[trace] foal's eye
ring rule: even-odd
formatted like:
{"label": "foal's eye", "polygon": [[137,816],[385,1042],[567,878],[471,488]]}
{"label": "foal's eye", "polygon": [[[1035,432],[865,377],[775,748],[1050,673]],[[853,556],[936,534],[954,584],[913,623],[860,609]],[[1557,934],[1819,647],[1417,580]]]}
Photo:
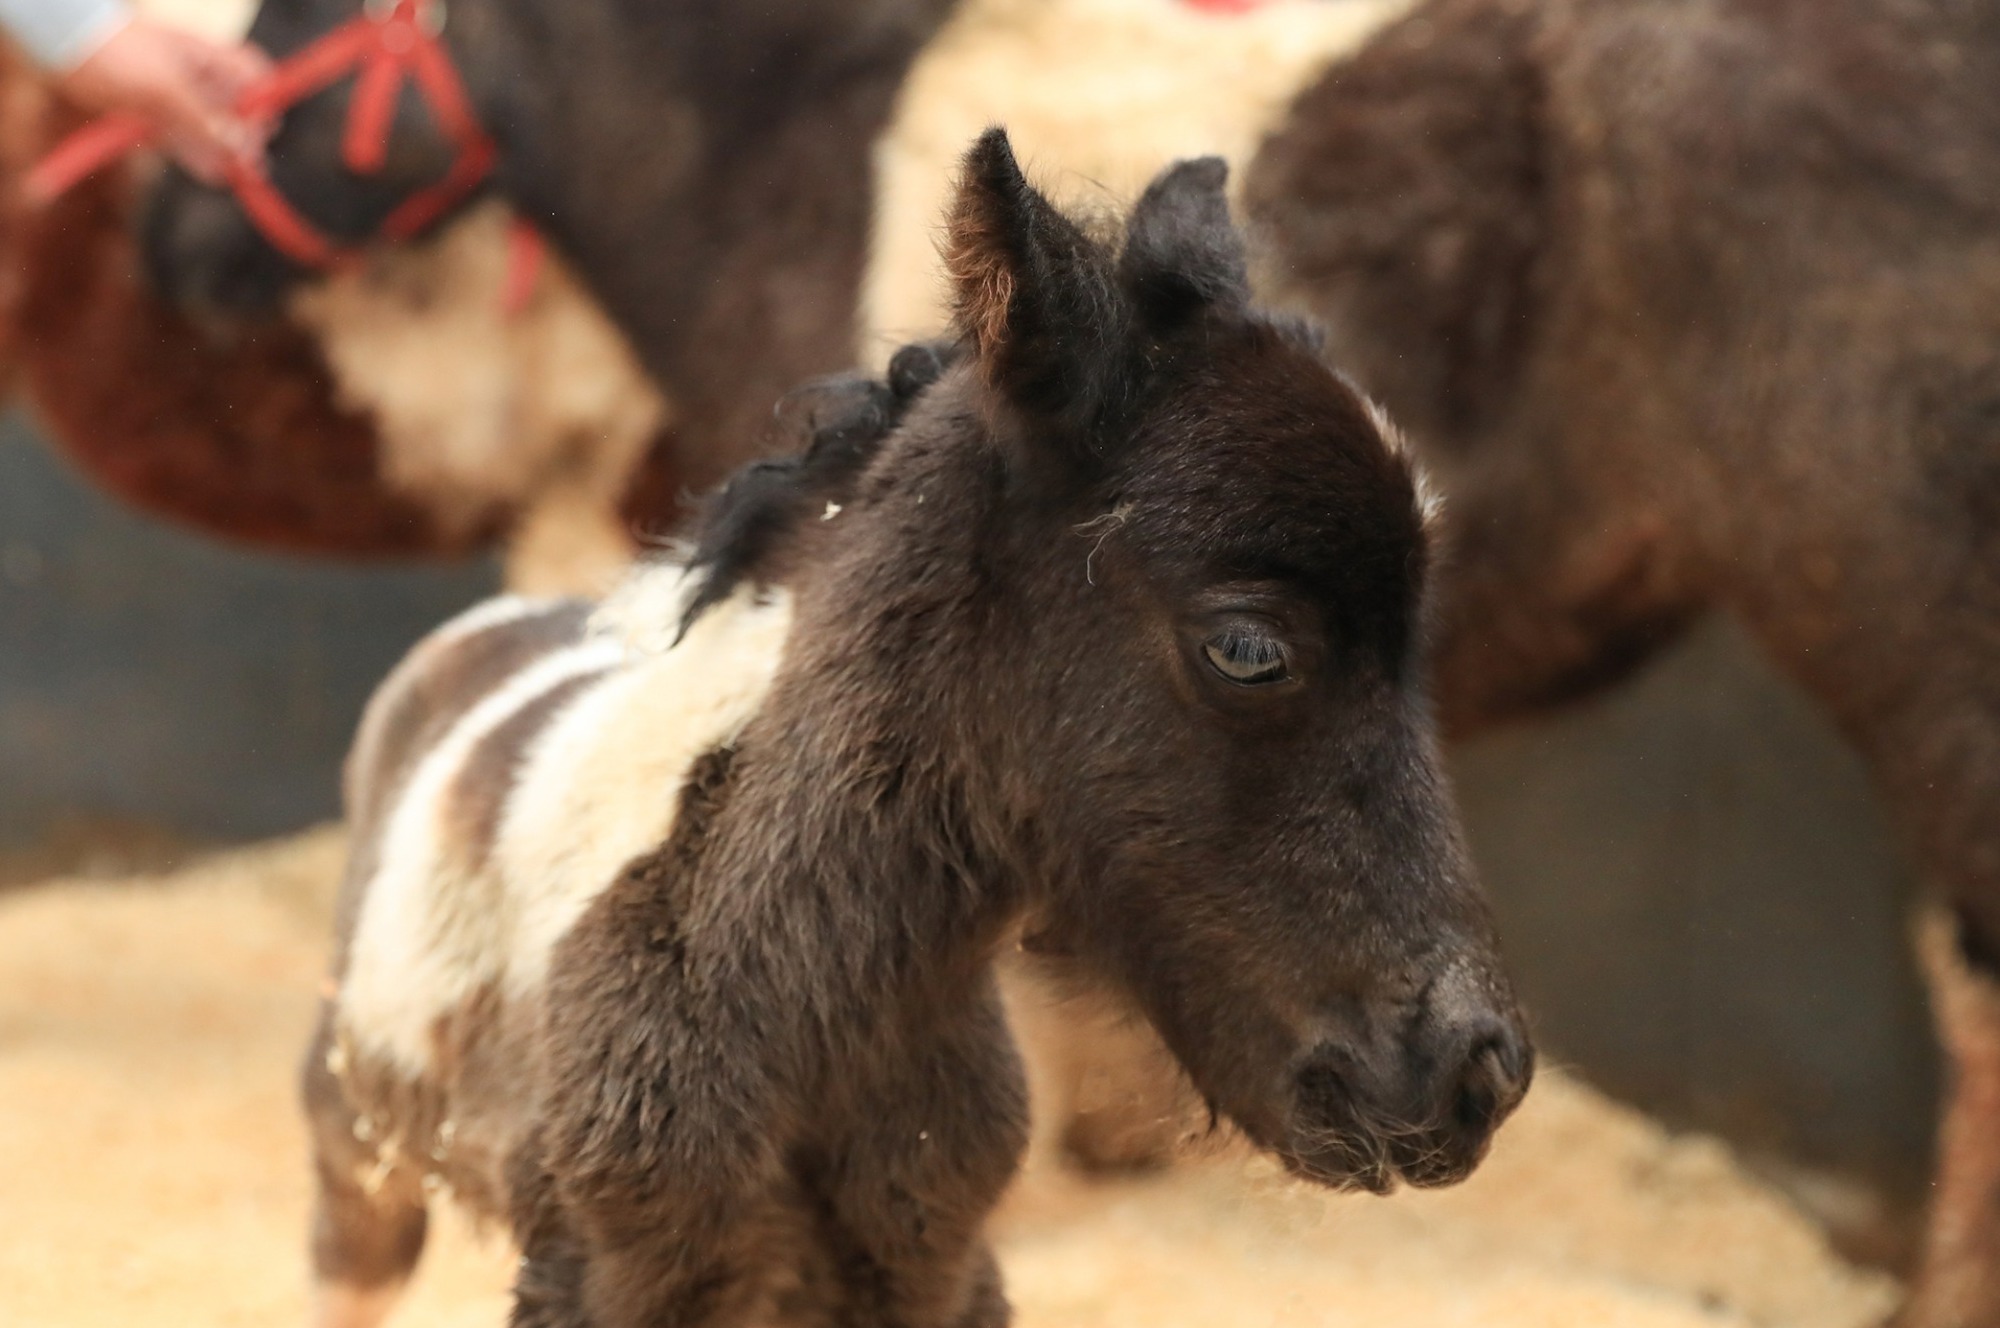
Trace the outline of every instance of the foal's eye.
{"label": "foal's eye", "polygon": [[1211,666],[1226,679],[1242,685],[1267,684],[1283,680],[1288,672],[1284,649],[1273,637],[1232,629],[1212,637],[1203,645],[1203,652]]}

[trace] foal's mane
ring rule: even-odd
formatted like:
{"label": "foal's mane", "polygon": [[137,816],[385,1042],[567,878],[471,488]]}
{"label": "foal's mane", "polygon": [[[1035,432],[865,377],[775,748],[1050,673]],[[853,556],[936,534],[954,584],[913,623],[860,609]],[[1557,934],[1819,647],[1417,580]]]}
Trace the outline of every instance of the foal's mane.
{"label": "foal's mane", "polygon": [[804,434],[804,447],[793,456],[751,463],[740,471],[706,504],[696,527],[693,548],[687,562],[687,591],[678,631],[683,636],[708,609],[728,599],[741,583],[758,575],[795,529],[848,498],[853,483],[916,401],[962,354],[956,341],[931,341],[905,345],[892,357],[885,376],[879,380],[855,373],[819,379],[797,388],[778,404],[781,423]]}

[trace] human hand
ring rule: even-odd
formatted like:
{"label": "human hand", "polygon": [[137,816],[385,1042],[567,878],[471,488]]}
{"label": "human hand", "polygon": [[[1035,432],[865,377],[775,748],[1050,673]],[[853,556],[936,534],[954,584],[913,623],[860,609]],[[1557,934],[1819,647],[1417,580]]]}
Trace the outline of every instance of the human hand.
{"label": "human hand", "polygon": [[59,80],[64,91],[79,104],[96,111],[122,111],[138,115],[154,126],[164,147],[194,176],[210,183],[219,182],[232,160],[259,158],[269,127],[240,116],[235,108],[242,91],[269,72],[270,60],[253,45],[220,45],[174,27],[136,16]]}

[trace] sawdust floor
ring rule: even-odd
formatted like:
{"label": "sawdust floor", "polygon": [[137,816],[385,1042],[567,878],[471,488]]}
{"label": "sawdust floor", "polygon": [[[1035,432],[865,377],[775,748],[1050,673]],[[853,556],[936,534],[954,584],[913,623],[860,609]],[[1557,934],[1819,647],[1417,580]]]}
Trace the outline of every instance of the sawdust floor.
{"label": "sawdust floor", "polygon": [[[166,877],[60,880],[0,894],[0,1324],[28,1328],[132,1324],[287,1325],[303,1322],[303,1141],[291,1099],[291,1073],[316,990],[339,838],[325,832],[211,858]],[[1558,1075],[1548,1074],[1474,1181],[1454,1191],[1383,1199],[1326,1196],[1280,1180],[1263,1163],[1221,1158],[1151,1180],[1096,1184],[1032,1175],[997,1228],[1012,1295],[1023,1328],[1365,1325],[1369,1328],[1670,1328],[1739,1325],[1862,1328],[1894,1304],[1894,1284],[1837,1262],[1814,1229],[1707,1140],[1676,1139]],[[447,1218],[395,1325],[502,1324],[509,1251]]]}

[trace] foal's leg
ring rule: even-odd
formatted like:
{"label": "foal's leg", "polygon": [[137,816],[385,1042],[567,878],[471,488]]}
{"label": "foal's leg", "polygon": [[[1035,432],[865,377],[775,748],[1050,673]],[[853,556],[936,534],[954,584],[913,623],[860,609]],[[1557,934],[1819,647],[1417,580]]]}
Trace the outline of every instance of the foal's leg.
{"label": "foal's leg", "polygon": [[521,1252],[508,1328],[792,1328],[802,1321],[776,1313],[772,1288],[800,1267],[800,1221],[771,1195],[715,1192],[686,1176],[662,1177],[635,1166],[628,1187],[594,1187],[590,1200],[579,1202],[574,1184],[567,1190],[548,1164],[552,1154],[559,1162],[569,1155],[538,1128],[509,1161],[510,1218]]}
{"label": "foal's leg", "polygon": [[1921,1262],[1908,1302],[1898,1322],[1901,1328],[2000,1328],[2000,887],[1974,885],[1968,871],[1948,894],[1946,906],[1928,908],[1920,926],[1919,944],[1938,1030],[1949,1068],[1944,1113],[1939,1127],[1937,1170]]}
{"label": "foal's leg", "polygon": [[635,1172],[629,1189],[597,1192],[585,1199],[544,1172],[536,1182],[540,1192],[528,1209],[516,1193],[514,1220],[522,1252],[509,1328],[771,1328],[824,1321],[780,1316],[775,1309],[772,1284],[803,1265],[798,1220],[766,1194],[708,1189],[676,1193],[677,1177]]}
{"label": "foal's leg", "polygon": [[514,1222],[524,1248],[512,1328],[794,1328],[1004,1328],[1010,1316],[982,1230],[1027,1141],[1025,1089],[996,996],[988,993],[970,1016],[923,1045],[900,1047],[897,1072],[832,1085],[842,1100],[820,1104],[809,1141],[788,1150],[788,1168],[729,1167],[707,1176],[652,1171],[635,1153],[588,1175],[560,1126],[544,1135],[548,1166],[531,1159],[513,1168]]}
{"label": "foal's leg", "polygon": [[333,1047],[331,1008],[324,1006],[302,1070],[303,1097],[311,1136],[315,1181],[311,1235],[314,1328],[375,1328],[390,1311],[421,1254],[428,1222],[420,1183],[404,1169],[385,1164],[373,1145],[357,1135],[358,1120],[328,1059]]}
{"label": "foal's leg", "polygon": [[937,1034],[928,1046],[906,1047],[894,1070],[857,1086],[857,1098],[839,1133],[825,1138],[798,1178],[815,1216],[817,1241],[837,1272],[839,1304],[830,1321],[855,1328],[1003,1328],[1011,1316],[983,1230],[1028,1141],[1026,1087],[996,994],[989,991],[971,1011]]}
{"label": "foal's leg", "polygon": [[581,1278],[584,1257],[555,1193],[554,1180],[543,1164],[544,1144],[539,1132],[532,1132],[510,1160],[507,1179],[511,1222],[521,1253],[508,1328],[564,1328],[583,1322]]}

